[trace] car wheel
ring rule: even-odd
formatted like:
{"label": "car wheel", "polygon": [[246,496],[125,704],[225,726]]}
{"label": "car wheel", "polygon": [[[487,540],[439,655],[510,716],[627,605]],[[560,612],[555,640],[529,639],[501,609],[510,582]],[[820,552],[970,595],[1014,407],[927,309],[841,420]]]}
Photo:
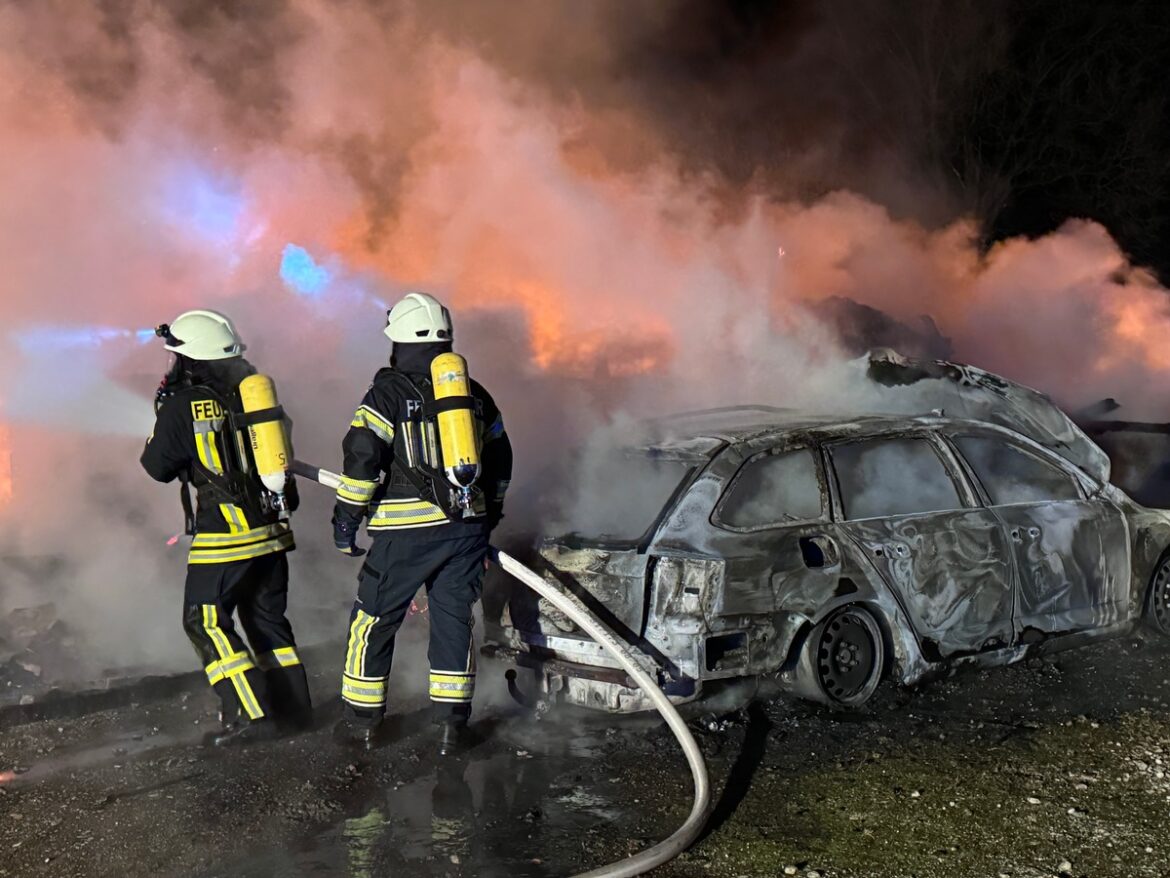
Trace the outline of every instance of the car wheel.
{"label": "car wheel", "polygon": [[813,669],[818,687],[829,704],[850,710],[860,707],[871,698],[881,681],[885,667],[885,643],[881,627],[871,613],[860,607],[850,606],[838,610],[816,626],[809,639]]}
{"label": "car wheel", "polygon": [[1170,551],[1159,560],[1149,586],[1144,615],[1148,626],[1163,637],[1170,637]]}

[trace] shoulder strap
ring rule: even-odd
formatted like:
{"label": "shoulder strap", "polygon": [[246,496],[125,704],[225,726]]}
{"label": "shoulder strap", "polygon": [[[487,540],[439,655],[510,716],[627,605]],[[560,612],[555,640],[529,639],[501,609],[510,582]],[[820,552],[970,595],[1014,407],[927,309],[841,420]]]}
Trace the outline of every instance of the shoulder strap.
{"label": "shoulder strap", "polygon": [[[214,472],[197,459],[192,462],[192,469],[197,470],[207,483],[207,488],[224,502],[235,503],[246,502],[248,493],[245,484],[240,484],[249,478],[244,472],[231,469],[222,474]],[[230,453],[235,453],[235,432],[241,428],[240,421],[245,415],[233,410],[228,401],[209,385],[204,385],[201,389],[206,390],[219,404],[224,413],[225,428],[218,432],[224,440],[220,455],[225,457]],[[190,502],[189,494],[184,501],[185,511]]]}
{"label": "shoulder strap", "polygon": [[190,491],[190,480],[189,473],[184,473],[180,475],[180,498],[184,516],[184,534],[188,536],[194,536],[196,532],[196,521]]}

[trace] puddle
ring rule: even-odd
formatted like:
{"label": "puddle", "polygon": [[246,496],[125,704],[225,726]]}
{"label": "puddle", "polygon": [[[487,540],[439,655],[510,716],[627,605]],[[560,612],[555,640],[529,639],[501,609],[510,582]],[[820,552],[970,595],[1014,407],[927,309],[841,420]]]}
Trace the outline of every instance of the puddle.
{"label": "puddle", "polygon": [[518,750],[513,740],[489,755],[441,763],[417,779],[381,791],[363,802],[354,814],[310,838],[230,865],[229,874],[249,878],[279,874],[303,876],[336,875],[348,878],[373,878],[390,874],[426,876],[474,875],[480,878],[543,878],[567,873],[567,856],[579,850],[579,838],[601,823],[620,820],[624,811],[611,795],[620,791],[576,743],[562,741],[545,750]]}

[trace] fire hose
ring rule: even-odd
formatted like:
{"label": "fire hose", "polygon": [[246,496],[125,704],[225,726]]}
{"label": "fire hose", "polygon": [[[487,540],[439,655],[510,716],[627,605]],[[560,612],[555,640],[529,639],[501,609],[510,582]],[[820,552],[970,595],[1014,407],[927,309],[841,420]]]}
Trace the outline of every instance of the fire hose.
{"label": "fire hose", "polygon": [[[650,699],[678,741],[688,762],[693,778],[693,806],[685,822],[667,839],[631,857],[578,875],[573,878],[628,878],[645,873],[677,856],[691,844],[702,830],[710,802],[710,785],[705,763],[700,750],[687,725],[669,699],[631,653],[604,623],[597,619],[577,597],[550,582],[503,551],[491,546],[489,557],[503,570],[530,588],[568,617],[607,651]],[[341,479],[337,474],[297,461],[292,468],[295,473],[333,489],[340,487]]]}

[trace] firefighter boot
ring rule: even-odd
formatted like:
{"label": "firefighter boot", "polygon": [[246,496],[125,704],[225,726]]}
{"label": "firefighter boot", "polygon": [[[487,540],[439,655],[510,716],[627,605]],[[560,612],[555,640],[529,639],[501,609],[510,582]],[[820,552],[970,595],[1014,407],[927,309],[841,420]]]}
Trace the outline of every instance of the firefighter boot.
{"label": "firefighter boot", "polygon": [[280,735],[279,726],[271,719],[267,718],[251,721],[240,718],[224,724],[222,729],[207,734],[204,739],[204,743],[217,747],[231,747],[275,739]]}
{"label": "firefighter boot", "polygon": [[371,723],[356,722],[348,718],[343,718],[335,724],[333,731],[333,737],[336,742],[345,746],[371,751],[377,746],[381,722]]}
{"label": "firefighter boot", "polygon": [[438,753],[441,758],[455,755],[464,750],[468,745],[468,732],[466,719],[442,721],[436,724]]}

